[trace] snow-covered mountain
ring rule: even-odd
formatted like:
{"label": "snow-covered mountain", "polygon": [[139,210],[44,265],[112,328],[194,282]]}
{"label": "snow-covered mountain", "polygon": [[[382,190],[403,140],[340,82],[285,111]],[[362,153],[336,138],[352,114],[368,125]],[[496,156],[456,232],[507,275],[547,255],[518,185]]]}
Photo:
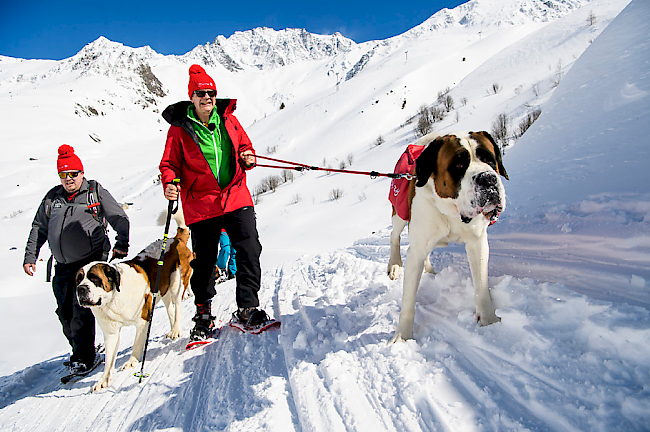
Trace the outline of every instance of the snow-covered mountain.
{"label": "snow-covered mountain", "polygon": [[[0,429],[13,431],[126,430],[502,431],[646,430],[649,423],[650,341],[650,193],[644,167],[650,123],[647,34],[650,30],[650,6],[645,0],[473,0],[454,9],[440,11],[418,27],[394,38],[357,44],[341,35],[311,35],[303,30],[256,29],[217,39],[182,56],[163,56],[146,47],[133,48],[101,38],[63,62],[0,57],[1,200],[0,287],[0,361]],[[239,117],[260,154],[314,165],[389,173],[407,144],[413,143],[420,106],[437,107],[440,92],[452,97],[454,107],[434,126],[437,131],[489,130],[500,113],[511,122],[504,162],[511,178],[505,185],[509,203],[499,222],[490,229],[490,285],[502,322],[482,329],[475,324],[470,274],[462,246],[451,245],[430,255],[437,275],[424,275],[418,295],[414,341],[387,347],[399,313],[401,282],[385,277],[390,227],[389,180],[348,174],[298,173],[274,190],[258,195],[256,209],[263,248],[262,308],[283,322],[281,330],[250,338],[225,328],[219,341],[205,350],[185,353],[181,343],[164,339],[168,324],[163,309],[156,310],[145,370],[152,376],[141,386],[129,372],[119,372],[108,391],[86,395],[97,374],[66,388],[58,383],[68,349],[55,316],[55,304],[41,261],[33,279],[22,273],[23,248],[35,210],[47,190],[58,182],[55,172],[56,149],[62,142],[75,146],[89,178],[96,178],[121,202],[130,203],[131,253],[136,253],[163,234],[156,222],[166,204],[155,178],[167,128],[159,113],[169,104],[187,98],[187,68],[194,62],[203,64],[216,81],[220,97],[237,97]],[[219,285],[212,312],[225,323],[234,307],[234,282]],[[256,168],[247,175],[251,190],[281,170]],[[542,114],[517,142],[513,139],[522,120],[539,109]],[[134,331],[124,330],[117,365],[128,359]],[[189,332],[194,306],[184,302],[184,332]]]}
{"label": "snow-covered mountain", "polygon": [[575,10],[589,4],[589,0],[522,0],[505,2],[496,0],[472,0],[451,10],[444,9],[436,13],[422,24],[413,29],[408,33],[421,31],[425,29],[435,29],[447,27],[454,25],[471,26],[483,25],[493,27],[497,27],[505,25],[524,25],[533,22],[548,22],[558,19]]}
{"label": "snow-covered mountain", "polygon": [[201,45],[182,57],[188,61],[197,61],[210,66],[221,65],[232,72],[243,70],[243,66],[253,67],[262,70],[272,69],[303,61],[325,59],[349,52],[356,43],[339,33],[329,36],[312,34],[303,29],[287,29],[278,31],[268,28],[257,28],[252,30],[241,32],[237,32],[228,38],[219,35],[212,44]]}

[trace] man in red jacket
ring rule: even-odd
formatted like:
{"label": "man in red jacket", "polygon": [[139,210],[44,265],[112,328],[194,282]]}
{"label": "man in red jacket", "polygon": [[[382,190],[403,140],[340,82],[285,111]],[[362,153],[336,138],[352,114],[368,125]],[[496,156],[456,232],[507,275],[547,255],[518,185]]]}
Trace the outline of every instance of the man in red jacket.
{"label": "man in red jacket", "polygon": [[[259,260],[262,248],[259,240],[251,195],[247,187],[245,171],[252,168],[255,163],[255,153],[249,138],[233,113],[236,107],[236,100],[216,99],[217,90],[214,81],[200,65],[192,65],[189,70],[188,93],[190,100],[176,103],[166,108],[161,116],[172,125],[169,129],[160,168],[165,198],[175,200],[180,192],[185,219],[191,231],[192,243],[196,257],[192,262],[193,273],[191,279],[197,312],[194,318],[195,326],[190,334],[190,340],[203,340],[214,332],[214,317],[211,313],[211,300],[215,294],[215,265],[221,228],[225,228],[237,253],[238,269],[236,276],[236,299],[238,308],[232,317],[248,327],[262,325],[270,319],[263,310],[259,309],[258,291],[260,287],[261,271]],[[176,178],[180,179],[179,188],[171,181]]]}

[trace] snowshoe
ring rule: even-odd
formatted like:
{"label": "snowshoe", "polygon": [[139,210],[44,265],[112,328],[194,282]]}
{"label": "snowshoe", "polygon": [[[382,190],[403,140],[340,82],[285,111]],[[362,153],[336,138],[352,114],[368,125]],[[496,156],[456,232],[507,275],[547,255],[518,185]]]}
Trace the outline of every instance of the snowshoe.
{"label": "snowshoe", "polygon": [[190,333],[190,341],[201,341],[210,338],[215,331],[216,327],[214,321],[216,317],[211,315],[211,302],[206,302],[206,303],[197,305],[197,311],[195,315],[192,319],[196,324]]}
{"label": "snowshoe", "polygon": [[274,319],[270,319],[264,310],[253,308],[240,308],[235,312],[233,313],[232,318],[229,324],[232,327],[236,328],[245,333],[258,334],[271,328],[278,327],[280,326],[281,322]]}
{"label": "snowshoe", "polygon": [[194,336],[194,338],[190,337],[190,341],[186,345],[185,350],[191,350],[211,344],[217,340],[220,334],[221,330],[221,324],[219,327],[215,327],[206,337],[200,337],[197,335]]}

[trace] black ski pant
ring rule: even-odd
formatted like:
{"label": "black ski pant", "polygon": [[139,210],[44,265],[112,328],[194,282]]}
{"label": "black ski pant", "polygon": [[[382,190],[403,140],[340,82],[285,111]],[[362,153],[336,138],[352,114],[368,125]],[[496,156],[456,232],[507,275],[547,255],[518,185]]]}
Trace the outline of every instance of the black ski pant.
{"label": "black ski pant", "polygon": [[221,216],[190,224],[193,252],[197,255],[191,264],[193,271],[190,283],[195,296],[195,304],[203,304],[215,296],[216,262],[218,254],[221,229],[225,229],[236,252],[237,265],[236,282],[236,301],[238,307],[259,307],[258,292],[260,288],[261,277],[260,256],[262,249],[257,230],[255,212],[253,207],[244,207]]}
{"label": "black ski pant", "polygon": [[62,326],[63,332],[72,349],[71,361],[80,362],[91,364],[95,357],[95,319],[91,310],[79,305],[76,293],[75,277],[78,270],[88,263],[98,260],[105,260],[106,255],[104,251],[99,251],[90,257],[74,263],[56,263],[55,268],[55,274],[52,280],[53,291],[57,302],[56,313]]}

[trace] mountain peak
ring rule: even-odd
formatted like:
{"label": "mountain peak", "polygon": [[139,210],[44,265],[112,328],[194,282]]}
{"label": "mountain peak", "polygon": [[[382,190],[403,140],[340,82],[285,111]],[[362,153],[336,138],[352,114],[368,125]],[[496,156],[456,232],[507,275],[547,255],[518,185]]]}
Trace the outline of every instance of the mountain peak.
{"label": "mountain peak", "polygon": [[420,25],[407,32],[409,34],[419,34],[423,32],[450,27],[455,25],[468,26],[481,25],[486,26],[521,25],[533,22],[548,22],[559,18],[589,3],[592,0],[516,0],[505,2],[501,0],[472,0],[460,5],[453,9],[441,9]]}
{"label": "mountain peak", "polygon": [[239,31],[227,38],[223,36],[218,36],[213,43],[198,46],[186,55],[188,59],[201,61],[209,65],[214,65],[218,63],[232,71],[241,69],[245,66],[249,66],[264,70],[272,69],[307,60],[318,60],[334,56],[340,53],[350,51],[356,43],[337,32],[332,35],[320,35],[311,33],[304,29],[290,28],[279,30],[266,27],[258,27],[247,31]]}

